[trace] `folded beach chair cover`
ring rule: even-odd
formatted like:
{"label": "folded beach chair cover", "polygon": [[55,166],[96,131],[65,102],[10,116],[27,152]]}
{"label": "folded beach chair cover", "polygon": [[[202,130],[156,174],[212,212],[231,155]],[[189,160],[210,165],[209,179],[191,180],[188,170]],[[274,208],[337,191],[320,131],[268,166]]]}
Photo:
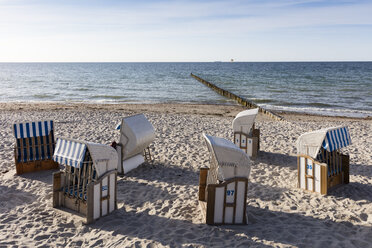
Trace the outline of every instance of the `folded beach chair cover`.
{"label": "folded beach chair cover", "polygon": [[297,152],[300,156],[300,154],[307,155],[315,159],[316,159],[318,155],[321,148],[322,148],[330,152],[340,149],[351,144],[351,139],[348,128],[347,126],[339,126],[335,127],[326,128],[315,131],[305,133],[301,135],[298,139],[296,143],[297,147]]}
{"label": "folded beach chair cover", "polygon": [[[41,121],[21,123],[17,123],[13,125],[13,129],[17,144],[17,162],[25,162],[37,160],[51,159],[53,155],[54,144],[53,129],[53,123],[52,119],[47,121]],[[50,137],[42,138],[44,136],[48,136],[52,134]],[[21,144],[24,147],[21,150]]]}
{"label": "folded beach chair cover", "polygon": [[242,132],[248,134],[250,133],[259,109],[257,107],[256,109],[252,109],[243,111],[237,114],[237,115],[234,119],[232,124],[234,133],[235,132]]}
{"label": "folded beach chair cover", "polygon": [[234,144],[230,141],[225,139],[207,135],[203,134],[210,152],[215,159],[217,163],[218,169],[218,180],[223,181],[236,177],[244,177],[249,178],[250,170],[250,160],[248,155]]}
{"label": "folded beach chair cover", "polygon": [[116,127],[120,130],[120,138],[119,143],[122,143],[123,155],[122,160],[125,160],[138,154],[142,154],[145,148],[146,148],[154,141],[155,137],[155,131],[152,125],[142,113],[137,115],[131,116],[123,118],[120,125]]}
{"label": "folded beach chair cover", "polygon": [[58,138],[57,141],[55,151],[52,159],[60,164],[68,165],[76,168],[80,168],[83,166],[84,160],[86,157],[85,155],[88,150],[92,159],[93,165],[97,174],[97,178],[99,178],[108,171],[116,170],[118,161],[118,156],[116,150],[109,146],[101,144],[87,142],[70,139]]}

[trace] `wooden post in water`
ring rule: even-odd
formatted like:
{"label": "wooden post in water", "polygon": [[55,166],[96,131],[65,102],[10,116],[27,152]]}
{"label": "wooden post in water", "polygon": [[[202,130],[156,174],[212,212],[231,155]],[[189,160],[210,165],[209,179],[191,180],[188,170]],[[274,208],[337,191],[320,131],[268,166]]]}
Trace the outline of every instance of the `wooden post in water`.
{"label": "wooden post in water", "polygon": [[282,117],[267,110],[258,106],[258,105],[248,100],[238,96],[213,84],[191,73],[191,76],[208,87],[212,89],[218,93],[219,94],[228,98],[236,101],[240,104],[249,108],[259,108],[259,112],[260,112],[269,116],[275,120],[283,120],[283,117]]}

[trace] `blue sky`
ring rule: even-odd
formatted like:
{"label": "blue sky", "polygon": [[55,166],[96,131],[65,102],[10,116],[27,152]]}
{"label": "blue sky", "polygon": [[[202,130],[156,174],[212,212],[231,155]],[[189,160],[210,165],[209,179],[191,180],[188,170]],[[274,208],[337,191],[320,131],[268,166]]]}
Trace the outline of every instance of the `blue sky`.
{"label": "blue sky", "polygon": [[362,1],[282,0],[240,1],[236,0],[180,1],[152,1],[148,0],[128,1],[67,0],[63,1],[41,0],[0,0],[0,62],[111,62],[172,61],[227,61],[232,58],[237,61],[372,61],[372,1]]}

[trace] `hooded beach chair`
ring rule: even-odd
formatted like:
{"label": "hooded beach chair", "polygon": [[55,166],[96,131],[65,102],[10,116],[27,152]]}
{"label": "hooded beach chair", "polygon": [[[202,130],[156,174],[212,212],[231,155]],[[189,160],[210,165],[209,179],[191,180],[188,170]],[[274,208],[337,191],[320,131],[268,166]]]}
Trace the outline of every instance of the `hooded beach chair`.
{"label": "hooded beach chair", "polygon": [[250,172],[250,159],[248,155],[234,144],[226,139],[210,136],[203,134],[205,140],[210,154],[210,168],[201,168],[199,182],[199,205],[200,205],[207,224],[213,225],[230,224],[247,224],[246,207],[246,199],[248,187],[248,180]]}
{"label": "hooded beach chair", "polygon": [[340,149],[351,144],[351,140],[348,127],[341,126],[339,127],[335,127],[327,128],[303,134],[297,139],[298,165],[298,187],[306,190],[323,194],[326,194],[331,188],[341,184],[349,184],[349,155],[345,155],[341,153]]}
{"label": "hooded beach chair", "polygon": [[118,158],[115,149],[106,145],[99,144],[68,139],[57,139],[56,149],[53,158],[55,161],[64,166],[64,170],[54,173],[53,178],[53,207],[58,208],[63,207],[77,212],[85,217],[88,224],[99,218],[108,214],[117,209],[117,164]]}
{"label": "hooded beach chair", "polygon": [[155,131],[153,126],[143,114],[135,115],[123,118],[120,124],[115,128],[120,130],[120,138],[116,148],[118,153],[118,158],[119,158],[117,167],[119,174],[124,174],[138,167],[138,166],[146,161],[151,161],[151,156],[149,146],[155,139]]}
{"label": "hooded beach chair", "polygon": [[248,154],[251,158],[256,159],[259,149],[260,130],[255,128],[254,122],[259,110],[257,107],[256,109],[252,109],[243,111],[237,114],[232,124],[233,128],[234,136],[234,142],[237,146]]}
{"label": "hooded beach chair", "polygon": [[52,158],[55,146],[54,137],[54,128],[53,121],[49,120],[50,121],[40,121],[21,123],[17,123],[13,125],[14,134],[16,141],[14,149],[14,153],[16,169],[17,174],[21,174],[29,172],[39,171],[41,170],[58,169],[58,164],[53,161]]}

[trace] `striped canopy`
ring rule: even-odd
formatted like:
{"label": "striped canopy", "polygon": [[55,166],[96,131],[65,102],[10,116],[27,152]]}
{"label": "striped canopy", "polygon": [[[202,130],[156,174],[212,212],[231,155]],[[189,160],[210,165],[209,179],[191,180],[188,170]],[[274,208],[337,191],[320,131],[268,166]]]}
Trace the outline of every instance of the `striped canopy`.
{"label": "striped canopy", "polygon": [[351,144],[351,140],[349,132],[348,127],[341,127],[329,130],[328,130],[323,141],[322,146],[324,149],[330,152],[334,151],[347,146]]}
{"label": "striped canopy", "polygon": [[85,156],[86,152],[89,150],[90,157],[91,157],[95,171],[99,177],[103,175],[108,171],[115,170],[117,167],[118,161],[118,157],[117,153],[115,149],[107,145],[100,144],[69,139],[62,139],[58,138],[57,141],[56,148],[54,153],[53,160],[59,163],[71,166],[77,168],[82,168],[84,162],[87,162]]}
{"label": "striped canopy", "polygon": [[85,154],[87,148],[86,144],[82,143],[78,141],[63,139],[58,138],[57,141],[55,151],[52,159],[60,164],[63,164],[79,168],[83,165]]}
{"label": "striped canopy", "polygon": [[338,127],[334,127],[322,129],[316,131],[310,132],[303,134],[298,138],[297,143],[297,150],[298,154],[303,154],[308,155],[314,158],[316,158],[319,151],[321,147],[330,152],[340,149],[347,146],[351,144],[351,139],[348,127],[344,126],[340,126]]}
{"label": "striped canopy", "polygon": [[16,139],[23,138],[27,138],[43,136],[47,136],[53,129],[53,122],[54,121],[51,120],[47,121],[41,121],[22,123],[17,123],[13,125],[14,134]]}

